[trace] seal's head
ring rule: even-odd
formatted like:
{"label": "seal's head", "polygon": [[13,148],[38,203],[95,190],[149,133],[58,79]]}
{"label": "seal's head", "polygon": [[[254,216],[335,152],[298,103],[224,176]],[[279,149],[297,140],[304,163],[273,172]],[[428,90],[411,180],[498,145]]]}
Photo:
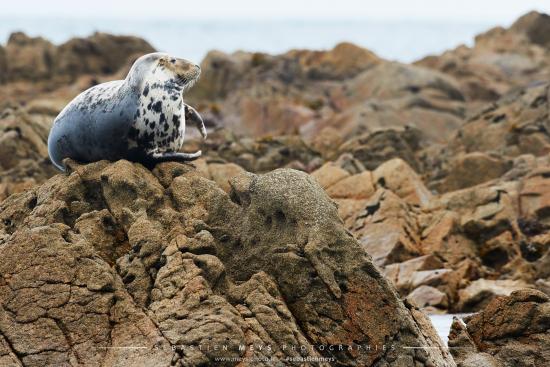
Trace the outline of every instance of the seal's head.
{"label": "seal's head", "polygon": [[187,60],[170,56],[164,53],[151,53],[140,57],[134,63],[128,74],[126,80],[133,89],[140,91],[144,88],[146,84],[152,85],[154,83],[162,84],[168,87],[172,86],[184,92],[191,88],[198,79],[200,75],[201,70],[199,66]]}

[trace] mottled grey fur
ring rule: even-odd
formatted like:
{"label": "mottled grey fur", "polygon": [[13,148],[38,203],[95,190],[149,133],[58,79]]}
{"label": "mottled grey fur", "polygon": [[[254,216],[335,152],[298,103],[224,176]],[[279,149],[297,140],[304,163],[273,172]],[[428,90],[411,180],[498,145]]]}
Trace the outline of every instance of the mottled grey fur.
{"label": "mottled grey fur", "polygon": [[126,159],[145,163],[172,160],[184,161],[199,158],[202,152],[188,153],[178,153],[184,142],[186,120],[196,124],[202,136],[206,139],[206,131],[202,119],[196,110],[184,103],[182,96],[196,81],[200,74],[200,67],[182,59],[177,59],[161,53],[154,53],[140,57],[133,65],[126,79],[99,84],[83,92],[67,105],[54,121],[48,140],[49,156],[54,165],[61,170],[65,170],[62,162],[66,157],[82,162],[91,162],[104,159],[109,160]]}

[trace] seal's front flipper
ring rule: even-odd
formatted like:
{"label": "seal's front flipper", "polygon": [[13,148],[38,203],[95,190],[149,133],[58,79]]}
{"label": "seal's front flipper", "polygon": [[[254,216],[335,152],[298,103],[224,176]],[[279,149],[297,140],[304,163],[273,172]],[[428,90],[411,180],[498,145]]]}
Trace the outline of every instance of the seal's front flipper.
{"label": "seal's front flipper", "polygon": [[193,121],[196,125],[200,132],[203,139],[206,139],[207,135],[206,129],[202,118],[196,110],[192,107],[186,104],[185,105],[185,116],[186,122],[189,121]]}
{"label": "seal's front flipper", "polygon": [[155,153],[151,154],[151,158],[156,162],[176,161],[180,162],[184,162],[191,161],[197,159],[201,156],[202,152],[200,150],[193,153],[179,153],[175,152]]}

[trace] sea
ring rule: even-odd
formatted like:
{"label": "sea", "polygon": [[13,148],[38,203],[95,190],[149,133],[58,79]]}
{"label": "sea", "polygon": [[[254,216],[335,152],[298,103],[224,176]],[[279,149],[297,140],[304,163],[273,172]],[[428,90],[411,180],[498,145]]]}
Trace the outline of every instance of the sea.
{"label": "sea", "polygon": [[0,42],[4,45],[12,31],[22,31],[32,36],[41,36],[59,44],[75,36],[87,36],[96,31],[139,36],[144,38],[160,51],[164,51],[199,63],[209,51],[214,49],[230,53],[239,50],[264,52],[274,54],[283,53],[294,48],[320,49],[329,49],[343,41],[348,41],[369,49],[385,59],[404,62],[412,62],[428,55],[439,54],[462,44],[473,45],[475,35],[497,25],[490,22],[469,21],[407,20],[320,20],[240,20],[126,19],[107,18],[97,19],[44,17],[38,18],[8,18],[0,16]]}

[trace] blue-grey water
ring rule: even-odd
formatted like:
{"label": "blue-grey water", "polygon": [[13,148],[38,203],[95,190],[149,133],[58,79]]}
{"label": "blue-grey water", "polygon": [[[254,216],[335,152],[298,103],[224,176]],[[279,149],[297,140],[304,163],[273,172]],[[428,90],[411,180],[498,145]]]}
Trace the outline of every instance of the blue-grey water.
{"label": "blue-grey water", "polygon": [[475,35],[496,25],[488,22],[389,21],[371,20],[268,20],[264,21],[236,20],[161,20],[102,19],[32,18],[12,18],[0,17],[0,42],[5,43],[11,32],[21,30],[33,36],[42,36],[56,43],[61,43],[74,36],[86,36],[96,31],[137,35],[147,39],[155,48],[199,62],[209,50],[216,49],[227,52],[242,50],[281,53],[293,48],[327,49],[342,41],[349,41],[370,49],[382,57],[409,63],[430,54],[437,54],[462,44],[471,45]]}

